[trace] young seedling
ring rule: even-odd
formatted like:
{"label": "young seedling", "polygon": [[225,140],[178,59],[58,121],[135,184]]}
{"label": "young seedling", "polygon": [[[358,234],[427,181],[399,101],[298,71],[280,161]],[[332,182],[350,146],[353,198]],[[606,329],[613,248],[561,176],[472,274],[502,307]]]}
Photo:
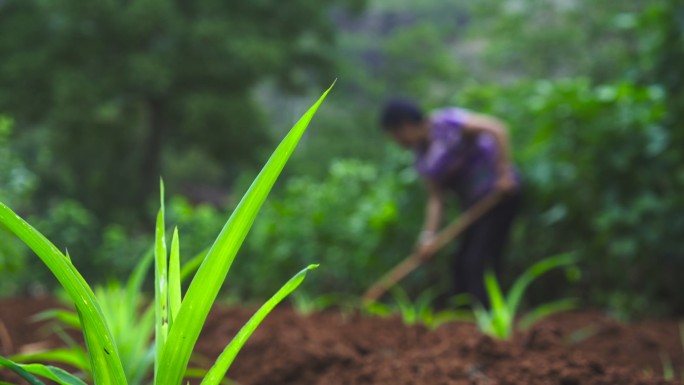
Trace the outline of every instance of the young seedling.
{"label": "young seedling", "polygon": [[413,301],[404,290],[399,287],[395,287],[391,291],[394,301],[394,305],[388,305],[377,302],[362,302],[360,305],[363,311],[372,315],[384,317],[396,314],[400,314],[403,324],[410,325],[420,324],[430,329],[434,329],[447,322],[460,321],[472,321],[472,317],[469,312],[458,310],[444,310],[436,311],[433,307],[434,293],[430,290],[425,290]]}
{"label": "young seedling", "polygon": [[[294,126],[272,155],[227,222],[196,272],[184,297],[180,291],[179,249],[180,244],[176,231],[172,239],[170,258],[166,248],[163,200],[157,217],[155,251],[155,366],[153,384],[158,385],[180,385],[183,381],[191,354],[207,316],[225,279],[236,254],[266,197],[317,109],[331,89],[328,89]],[[96,295],[72,263],[68,253],[64,254],[45,237],[6,206],[0,202],[0,222],[32,249],[53,273],[74,303],[82,328],[95,385],[128,385],[119,352]],[[223,351],[202,381],[202,385],[215,385],[220,383],[239,350],[268,313],[303,281],[308,270],[317,267],[311,264],[292,278],[254,314]],[[82,380],[58,368],[37,364],[18,364],[0,357],[0,366],[10,369],[33,385],[44,384],[36,375],[48,378],[63,385],[85,384]]]}
{"label": "young seedling", "polygon": [[[488,310],[476,302],[473,308],[477,325],[481,331],[496,338],[507,339],[513,335],[517,311],[523,295],[528,286],[536,279],[545,273],[555,268],[572,266],[576,263],[576,258],[569,254],[563,254],[539,261],[526,270],[514,283],[509,292],[507,297],[505,297],[495,276],[491,271],[485,272],[485,286],[490,300],[491,308]],[[554,313],[571,309],[575,307],[575,299],[564,299],[539,306],[522,318],[519,323],[522,329],[528,327],[541,319]]]}

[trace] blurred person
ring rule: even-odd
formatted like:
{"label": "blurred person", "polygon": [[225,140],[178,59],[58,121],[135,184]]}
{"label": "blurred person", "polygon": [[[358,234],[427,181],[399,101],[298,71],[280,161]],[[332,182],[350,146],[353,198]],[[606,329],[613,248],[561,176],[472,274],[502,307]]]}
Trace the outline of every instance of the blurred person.
{"label": "blurred person", "polygon": [[453,260],[453,294],[470,294],[471,298],[488,308],[489,301],[484,285],[484,274],[487,269],[492,269],[498,278],[500,274],[502,257],[512,224],[518,212],[521,199],[521,179],[512,162],[510,144],[505,124],[493,117],[454,107],[441,108],[427,115],[415,102],[405,99],[393,99],[384,104],[380,119],[383,130],[399,145],[415,153],[415,168],[426,184],[428,194],[423,227],[418,239],[417,251],[422,259],[429,260],[436,251],[433,243],[441,224],[448,192],[456,196],[462,210],[466,210],[479,200],[498,190],[503,198],[492,208],[465,230]]}

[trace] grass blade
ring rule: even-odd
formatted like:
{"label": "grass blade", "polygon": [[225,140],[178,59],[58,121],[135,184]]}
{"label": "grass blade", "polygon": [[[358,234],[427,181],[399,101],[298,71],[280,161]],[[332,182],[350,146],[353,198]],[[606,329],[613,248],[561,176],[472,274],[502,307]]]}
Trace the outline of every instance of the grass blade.
{"label": "grass blade", "polygon": [[525,291],[530,284],[536,279],[548,271],[559,267],[571,265],[577,262],[576,257],[570,253],[564,253],[539,261],[526,270],[514,283],[509,292],[508,299],[508,308],[512,314],[515,314]]}
{"label": "grass blade", "polygon": [[497,336],[501,338],[509,338],[511,331],[511,313],[505,302],[504,297],[495,275],[490,271],[485,272],[485,287],[489,297],[492,314],[493,329]]}
{"label": "grass blade", "polygon": [[77,314],[72,311],[59,309],[51,309],[39,313],[30,318],[35,322],[49,320],[56,320],[76,330],[82,330],[81,326],[80,321]]}
{"label": "grass blade", "polygon": [[30,373],[47,378],[61,385],[87,385],[85,382],[74,376],[62,369],[53,366],[38,364],[27,364],[18,366]]}
{"label": "grass blade", "polygon": [[169,327],[171,327],[180,308],[182,299],[181,294],[180,263],[180,243],[178,233],[178,229],[176,226],[173,233],[171,247],[169,269],[169,320],[170,318]]}
{"label": "grass blade", "polygon": [[277,148],[230,217],[198,270],[187,291],[173,327],[170,331],[168,341],[157,359],[163,367],[162,375],[154,379],[156,385],[180,385],[194,346],[211,307],[224,281],[236,254],[271,188],[300,139],[316,111],[330,90],[329,88],[321,97],[304,115],[296,124]]}
{"label": "grass blade", "polygon": [[36,377],[30,373],[25,370],[15,363],[1,356],[0,357],[0,367],[5,367],[18,375],[25,380],[31,385],[46,385]]}
{"label": "grass blade", "polygon": [[90,372],[90,364],[86,353],[80,346],[68,349],[58,349],[42,351],[30,353],[25,353],[19,354],[9,357],[9,359],[16,363],[23,363],[45,361],[56,363],[66,364],[87,372]]}
{"label": "grass blade", "polygon": [[180,281],[185,282],[191,275],[195,273],[205,258],[210,248],[207,248],[198,253],[198,254],[188,261],[181,267],[180,272]]}
{"label": "grass blade", "polygon": [[75,304],[80,321],[91,361],[95,383],[123,385],[127,384],[122,366],[110,332],[105,322],[104,317],[92,290],[73,265],[68,257],[63,254],[48,240],[39,232],[18,216],[4,204],[0,203],[0,222],[32,249],[53,273]]}
{"label": "grass blade", "polygon": [[228,369],[238,353],[245,343],[263,320],[272,310],[279,303],[302,283],[308,271],[318,267],[318,265],[310,265],[291,278],[285,285],[260,308],[240,330],[224,350],[201,383],[201,385],[218,385],[225,376]]}
{"label": "grass blade", "polygon": [[168,284],[167,255],[165,233],[165,228],[164,187],[163,180],[160,180],[160,209],[158,212],[155,233],[155,357],[156,355],[154,375],[156,380],[158,373],[159,365],[161,354],[166,342],[168,331]]}
{"label": "grass blade", "polygon": [[134,303],[139,296],[146,276],[155,255],[155,248],[150,248],[143,256],[141,260],[137,264],[126,285],[126,289],[129,303]]}
{"label": "grass blade", "polygon": [[523,330],[527,329],[540,320],[553,314],[574,309],[577,305],[577,299],[563,299],[538,306],[532,311],[520,319],[519,324],[519,329]]}
{"label": "grass blade", "polygon": [[493,324],[492,319],[490,314],[478,301],[473,304],[473,313],[477,325],[479,330],[488,335],[496,336],[496,333],[492,326]]}

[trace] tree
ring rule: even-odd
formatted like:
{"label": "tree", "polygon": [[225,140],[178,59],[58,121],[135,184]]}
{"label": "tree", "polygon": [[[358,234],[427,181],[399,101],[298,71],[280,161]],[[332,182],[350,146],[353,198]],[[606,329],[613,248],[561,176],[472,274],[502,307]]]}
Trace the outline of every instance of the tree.
{"label": "tree", "polygon": [[213,0],[187,1],[155,0],[114,0],[91,2],[72,0],[49,2],[37,0],[5,0],[0,2],[0,110],[16,119],[16,140],[25,139],[24,153],[36,155],[26,161],[40,175],[40,196],[60,196],[78,199],[105,220],[120,219],[135,209],[140,213],[142,204],[156,189],[158,177],[165,171],[166,159],[180,158],[193,151],[220,164],[225,169],[226,181],[240,169],[254,160],[258,148],[269,140],[259,109],[250,97],[255,85],[269,78],[291,91],[311,81],[330,82],[332,65],[322,49],[333,42],[334,30],[327,13],[334,4],[359,5],[359,0],[296,1],[282,2],[274,0],[235,2]]}

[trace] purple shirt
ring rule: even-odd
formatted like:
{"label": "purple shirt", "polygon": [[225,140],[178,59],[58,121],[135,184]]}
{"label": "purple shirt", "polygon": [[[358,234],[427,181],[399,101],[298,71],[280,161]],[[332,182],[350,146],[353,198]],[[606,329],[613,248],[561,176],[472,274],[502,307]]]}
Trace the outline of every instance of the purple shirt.
{"label": "purple shirt", "polygon": [[415,167],[421,176],[455,192],[463,204],[468,207],[493,190],[498,174],[497,169],[498,149],[494,136],[487,134],[481,134],[471,137],[465,137],[463,133],[463,125],[469,113],[467,110],[455,108],[444,108],[430,114],[431,132],[428,147],[422,150],[416,151]]}

